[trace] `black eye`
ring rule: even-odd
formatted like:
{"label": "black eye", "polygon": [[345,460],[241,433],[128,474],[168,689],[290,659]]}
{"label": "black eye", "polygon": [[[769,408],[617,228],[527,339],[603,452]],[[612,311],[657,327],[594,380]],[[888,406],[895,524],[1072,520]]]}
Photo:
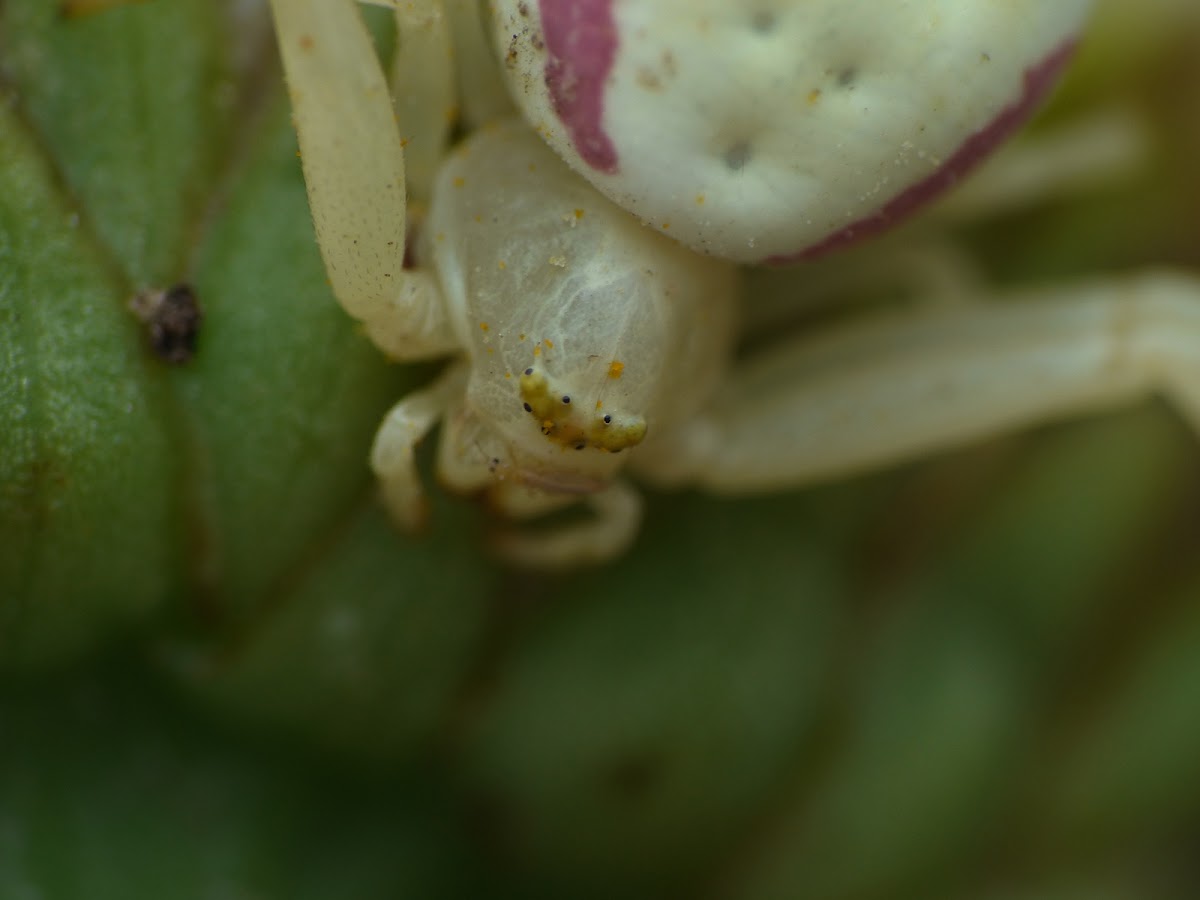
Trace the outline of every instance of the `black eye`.
{"label": "black eye", "polygon": [[526,412],[532,412],[532,408],[530,404],[526,402],[526,403],[523,404],[523,407]]}
{"label": "black eye", "polygon": [[575,448],[577,451],[585,449],[586,445],[581,443],[576,445]]}
{"label": "black eye", "polygon": [[571,400],[569,396],[568,395],[564,395],[561,399],[563,404],[570,404]]}
{"label": "black eye", "polygon": [[603,418],[604,425],[605,424],[611,424],[612,418],[611,420],[611,415],[606,414]]}
{"label": "black eye", "polygon": [[532,375],[534,371],[532,367],[528,368],[524,371],[525,376],[526,375]]}

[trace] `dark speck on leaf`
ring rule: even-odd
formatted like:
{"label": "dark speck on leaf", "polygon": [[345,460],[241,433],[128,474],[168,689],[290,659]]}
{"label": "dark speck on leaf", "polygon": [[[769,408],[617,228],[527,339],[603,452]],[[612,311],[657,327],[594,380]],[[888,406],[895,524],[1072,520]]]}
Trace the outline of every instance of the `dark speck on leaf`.
{"label": "dark speck on leaf", "polygon": [[203,310],[193,289],[184,283],[165,290],[142,291],[130,301],[129,308],[144,325],[151,350],[161,360],[173,365],[188,363],[196,353],[199,332],[203,317]]}

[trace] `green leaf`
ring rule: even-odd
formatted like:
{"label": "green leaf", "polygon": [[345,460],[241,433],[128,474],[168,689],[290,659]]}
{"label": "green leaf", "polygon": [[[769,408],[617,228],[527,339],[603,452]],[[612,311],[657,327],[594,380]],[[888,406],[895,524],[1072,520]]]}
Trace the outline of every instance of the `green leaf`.
{"label": "green leaf", "polygon": [[[387,365],[333,301],[317,256],[268,25],[255,3],[152,0],[70,18],[55,0],[1,0],[0,5],[0,744],[0,895],[62,898],[503,896],[793,898],[1187,896],[1200,793],[1196,763],[1194,510],[1200,502],[1195,440],[1158,407],[1053,427],[834,486],[752,500],[649,495],[645,527],[630,555],[603,567],[552,577],[505,571],[486,556],[487,520],[474,503],[435,496],[433,527],[422,539],[395,534],[376,503],[365,457],[385,409],[431,372]],[[1030,283],[1136,265],[1200,263],[1200,171],[1193,3],[1168,0],[1177,12],[1127,35],[1116,10],[1047,124],[1123,102],[1146,123],[1153,152],[1140,178],[1007,216],[967,236],[988,276]],[[128,302],[139,290],[188,283],[205,309],[195,357],[174,369],[153,354]],[[87,665],[34,684],[22,679],[106,648],[141,661],[131,670]]]}
{"label": "green leaf", "polygon": [[16,98],[69,196],[77,201],[85,228],[129,286],[139,289],[161,286],[186,278],[196,225],[210,201],[231,130],[230,104],[235,100],[231,52],[234,24],[226,21],[228,6],[208,0],[177,0],[117,6],[102,13],[69,17],[63,12],[67,4],[45,0],[6,0],[3,7],[4,67],[8,80],[20,88]]}
{"label": "green leaf", "polygon": [[37,143],[10,103],[0,106],[0,362],[0,664],[65,655],[100,641],[116,629],[148,613],[164,600],[173,574],[180,530],[178,511],[166,489],[175,468],[168,431],[162,415],[167,396],[162,376],[149,371],[137,327],[122,305],[128,297],[58,187]]}
{"label": "green leaf", "polygon": [[110,668],[51,682],[4,685],[0,695],[0,895],[7,898],[114,900],[167,897],[184,900],[218,897],[299,900],[347,896],[362,900],[402,897],[445,898],[464,896],[475,890],[466,851],[428,790],[400,780],[368,781],[334,773],[280,747],[235,740],[184,714],[160,690],[148,689],[146,671]]}
{"label": "green leaf", "polygon": [[650,515],[642,540],[626,559],[589,577],[539,590],[548,606],[534,624],[523,629],[473,704],[480,712],[468,728],[463,751],[464,783],[491,817],[497,843],[551,885],[551,895],[584,890],[586,896],[627,896],[634,888],[668,890],[745,826],[806,745],[819,718],[838,640],[844,635],[847,591],[833,561],[843,557],[847,536],[832,513],[824,535],[814,525],[823,510],[862,508],[865,502],[843,490],[822,493],[814,504],[772,499],[735,504],[688,496]]}
{"label": "green leaf", "polygon": [[[0,481],[0,534],[11,534],[0,550],[0,662],[52,661],[101,644],[120,629],[171,622],[194,640],[208,640],[224,671],[233,655],[264,678],[263,658],[275,658],[284,681],[316,672],[272,654],[270,641],[248,657],[230,647],[254,646],[249,637],[288,631],[270,618],[297,610],[378,605],[385,596],[399,609],[419,610],[447,567],[466,576],[445,608],[447,646],[423,645],[447,667],[442,679],[421,683],[404,669],[380,696],[437,696],[449,691],[482,620],[480,603],[492,568],[478,560],[477,545],[453,538],[435,555],[389,531],[368,508],[374,485],[365,463],[369,442],[386,408],[425,375],[388,365],[331,298],[316,249],[269,29],[255,27],[254,11],[200,0],[129,5],[73,18],[38,0],[16,0],[3,6],[3,59],[17,101],[5,109],[6,259],[2,314],[13,324],[2,361],[6,449]],[[152,354],[128,303],[141,287],[163,288],[179,280],[189,282],[203,309],[196,355],[174,370]],[[409,735],[432,727],[431,701],[423,700],[419,729],[392,704],[394,733]],[[345,541],[345,534],[368,535],[365,556]],[[371,568],[360,570],[335,562],[345,553]],[[323,714],[308,708],[298,717],[319,724]],[[427,613],[413,610],[412,626],[419,630]],[[407,622],[395,618],[389,625],[402,635]]]}
{"label": "green leaf", "polygon": [[260,728],[266,724],[356,759],[395,762],[425,748],[440,728],[483,642],[489,572],[473,561],[474,545],[466,538],[476,531],[462,515],[441,509],[437,528],[427,545],[401,542],[379,508],[360,509],[336,540],[310,559],[295,587],[286,593],[280,606],[239,631],[236,639],[214,650],[174,651],[174,666],[210,704]]}

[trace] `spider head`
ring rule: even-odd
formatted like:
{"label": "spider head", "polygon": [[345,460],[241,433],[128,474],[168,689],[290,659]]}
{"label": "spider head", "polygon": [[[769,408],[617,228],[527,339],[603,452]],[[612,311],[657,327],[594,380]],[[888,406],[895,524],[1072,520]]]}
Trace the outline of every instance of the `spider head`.
{"label": "spider head", "polygon": [[594,401],[591,410],[587,410],[587,403],[576,402],[569,391],[560,388],[545,371],[530,367],[522,373],[519,386],[524,411],[532,416],[543,436],[554,444],[579,451],[591,449],[609,453],[616,453],[640,443],[646,435],[646,423],[642,416],[617,413],[604,410],[602,401]]}
{"label": "spider head", "polygon": [[506,437],[505,472],[507,477],[546,491],[562,493],[590,493],[607,485],[626,460],[621,452],[640,444],[648,432],[645,417],[606,404],[602,391],[579,390],[591,379],[554,377],[543,367],[531,366],[522,371],[517,381],[517,416],[502,429]]}

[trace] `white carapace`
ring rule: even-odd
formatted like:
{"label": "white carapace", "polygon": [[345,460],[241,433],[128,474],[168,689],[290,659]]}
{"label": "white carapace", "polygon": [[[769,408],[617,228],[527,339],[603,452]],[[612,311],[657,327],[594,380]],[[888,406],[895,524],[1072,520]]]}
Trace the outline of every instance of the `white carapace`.
{"label": "white carapace", "polygon": [[447,319],[467,360],[465,394],[452,419],[465,438],[443,476],[459,487],[484,487],[497,471],[516,483],[562,493],[586,493],[607,485],[624,462],[615,454],[641,443],[647,435],[668,432],[697,415],[729,364],[736,331],[733,320],[736,271],[728,263],[696,256],[675,243],[652,232],[582,181],[520,122],[512,120],[482,128],[450,155],[438,174],[417,260],[439,273]]}

